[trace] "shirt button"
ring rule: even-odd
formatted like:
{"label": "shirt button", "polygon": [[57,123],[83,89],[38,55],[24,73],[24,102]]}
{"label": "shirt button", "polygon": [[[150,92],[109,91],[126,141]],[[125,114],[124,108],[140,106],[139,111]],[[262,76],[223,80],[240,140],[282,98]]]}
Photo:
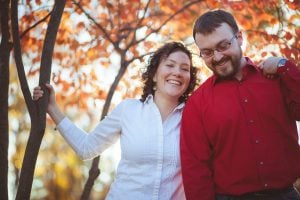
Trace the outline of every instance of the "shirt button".
{"label": "shirt button", "polygon": [[259,140],[255,140],[255,143],[258,144],[259,142]]}
{"label": "shirt button", "polygon": [[244,102],[247,103],[248,101],[248,99],[244,99]]}
{"label": "shirt button", "polygon": [[263,165],[265,163],[262,161],[261,160],[260,165]]}
{"label": "shirt button", "polygon": [[268,187],[268,184],[266,183],[265,182],[264,187]]}
{"label": "shirt button", "polygon": [[249,120],[250,125],[251,124],[254,123],[254,120]]}

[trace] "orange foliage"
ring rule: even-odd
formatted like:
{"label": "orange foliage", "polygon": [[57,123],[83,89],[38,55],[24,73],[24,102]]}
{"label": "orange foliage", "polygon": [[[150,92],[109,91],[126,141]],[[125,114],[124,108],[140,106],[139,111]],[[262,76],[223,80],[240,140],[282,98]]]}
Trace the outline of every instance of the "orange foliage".
{"label": "orange foliage", "polygon": [[[91,98],[104,100],[107,96],[108,90],[108,83],[101,85],[101,80],[108,80],[104,72],[109,70],[118,71],[117,67],[121,67],[121,63],[117,66],[116,62],[123,59],[124,63],[131,61],[134,57],[138,63],[143,61],[143,55],[153,51],[153,48],[167,40],[181,40],[191,42],[191,37],[193,24],[198,16],[209,9],[223,8],[232,11],[248,41],[245,54],[258,60],[271,55],[287,57],[299,63],[300,57],[299,51],[300,45],[299,0],[267,0],[240,1],[224,0],[203,0],[174,15],[179,10],[190,2],[186,0],[168,0],[152,1],[145,13],[146,1],[137,0],[119,1],[112,1],[100,0],[98,1],[79,1],[84,9],[94,20],[96,24],[87,17],[84,12],[71,1],[67,1],[66,6],[58,33],[53,58],[53,72],[51,80],[57,88],[57,99],[64,107],[75,106],[81,109],[90,109],[88,103]],[[37,66],[40,60],[48,18],[26,34],[21,40],[23,55],[28,65]],[[44,5],[46,1],[35,0],[36,5],[32,7],[33,1],[26,0],[26,11],[19,21],[21,34],[48,14],[52,8]],[[140,79],[139,71],[144,65],[143,63],[136,66],[134,62],[130,62],[129,68],[135,67],[136,73],[125,73],[117,89],[123,98],[130,97],[134,98],[139,97],[141,90],[140,84],[133,84]],[[61,180],[55,180],[57,185],[67,190],[65,183]],[[201,72],[207,76],[211,73],[201,65]],[[35,76],[39,69],[30,70],[30,75]],[[84,86],[90,86],[90,90],[83,90]],[[92,70],[84,70],[88,65]],[[84,36],[83,32],[89,33]],[[171,16],[173,17],[166,23]]]}
{"label": "orange foliage", "polygon": [[[285,56],[295,60],[299,60],[299,43],[300,27],[296,22],[300,19],[299,10],[296,9],[286,20],[283,16],[278,16],[278,11],[285,12],[280,8],[281,4],[279,0],[273,0],[265,1],[261,0],[245,1],[218,0],[206,1],[202,0],[176,15],[173,14],[189,3],[189,1],[181,0],[161,0],[158,4],[151,2],[147,11],[144,10],[147,2],[138,0],[117,2],[111,1],[100,1],[96,4],[91,5],[90,1],[82,1],[81,5],[90,16],[94,18],[98,25],[89,20],[85,14],[75,5],[70,1],[67,2],[58,33],[54,55],[54,60],[57,66],[74,70],[73,76],[75,76],[77,70],[86,65],[96,65],[93,67],[108,69],[111,65],[111,61],[120,58],[110,57],[116,46],[121,49],[128,49],[125,59],[138,58],[142,52],[152,51],[156,41],[146,39],[137,45],[127,46],[139,38],[144,36],[134,31],[141,30],[147,35],[151,34],[155,35],[155,30],[161,28],[159,34],[163,39],[170,40],[184,40],[191,36],[192,28],[194,22],[198,15],[210,9],[221,8],[231,10],[245,33],[248,41],[252,46],[247,46],[247,51],[251,55],[264,57],[271,54],[279,56]],[[42,23],[28,33],[22,40],[22,47],[23,52],[36,52],[39,54],[31,57],[32,63],[40,62],[40,56],[43,43],[43,33],[44,35],[47,21]],[[50,8],[42,9],[33,9],[28,2],[29,7],[33,10],[20,18],[20,30],[24,31],[29,27],[42,18],[50,12]],[[280,52],[268,51],[262,48],[270,44],[277,45],[281,48]],[[290,8],[299,8],[299,1],[290,2],[285,0],[285,4]],[[101,74],[97,76],[94,71],[88,75],[90,80],[97,81],[101,76]],[[71,84],[68,82],[63,82],[66,78],[59,76],[59,79],[55,79],[56,84],[64,83],[62,85]],[[280,29],[275,33],[269,34],[265,32],[267,28],[272,29],[279,26]],[[81,34],[83,30],[89,33],[89,39]],[[162,27],[160,27],[170,16],[174,17]],[[41,1],[36,1],[37,5],[43,6]],[[33,75],[39,71],[35,70],[29,73]],[[132,79],[139,79],[138,75]],[[71,87],[64,87],[65,91]],[[99,24],[104,29],[99,29]],[[26,54],[30,59],[30,53]],[[143,17],[146,17],[141,21],[139,20]],[[107,91],[108,87],[102,90]],[[251,50],[254,46],[256,50]],[[80,84],[86,84],[85,81]]]}

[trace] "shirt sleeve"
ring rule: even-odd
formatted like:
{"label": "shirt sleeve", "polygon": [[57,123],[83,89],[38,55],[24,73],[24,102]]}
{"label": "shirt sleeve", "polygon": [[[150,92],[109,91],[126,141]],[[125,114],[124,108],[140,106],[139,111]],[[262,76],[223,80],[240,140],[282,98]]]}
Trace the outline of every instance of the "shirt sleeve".
{"label": "shirt sleeve", "polygon": [[124,103],[121,103],[107,116],[89,133],[86,132],[78,127],[73,123],[66,117],[58,124],[57,128],[58,130],[80,158],[84,160],[91,159],[99,155],[106,149],[111,145],[116,142],[120,135],[121,131],[121,125],[122,111]]}
{"label": "shirt sleeve", "polygon": [[299,121],[300,119],[300,66],[296,66],[293,62],[289,61],[288,60],[284,66],[278,69],[278,73],[280,77],[282,85],[282,90],[285,97],[285,100],[288,107],[289,112],[291,116],[294,119]]}
{"label": "shirt sleeve", "polygon": [[204,131],[203,122],[201,118],[201,110],[199,110],[199,101],[189,101],[186,106],[183,112],[181,131],[180,149],[181,157],[182,172],[184,188],[187,200],[197,200],[201,197],[201,200],[211,200],[215,198],[214,184],[212,179],[211,162],[210,163],[212,152]]}

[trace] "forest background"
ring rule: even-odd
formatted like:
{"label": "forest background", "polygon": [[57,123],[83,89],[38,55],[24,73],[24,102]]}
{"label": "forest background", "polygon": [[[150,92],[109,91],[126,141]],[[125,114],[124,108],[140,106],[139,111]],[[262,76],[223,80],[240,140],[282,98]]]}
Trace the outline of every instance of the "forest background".
{"label": "forest background", "polygon": [[[54,128],[52,120],[45,115],[45,103],[38,106],[30,100],[33,88],[37,85],[50,81],[56,90],[58,103],[64,111],[80,128],[89,131],[117,104],[124,98],[139,98],[141,91],[140,77],[149,56],[156,48],[168,41],[181,40],[193,51],[195,64],[199,69],[198,75],[200,84],[211,74],[199,57],[199,53],[192,38],[192,29],[195,19],[202,13],[210,9],[222,8],[231,11],[238,21],[246,40],[243,47],[245,54],[257,63],[270,56],[282,56],[292,60],[299,65],[300,55],[300,19],[299,0],[146,0],[87,0],[83,1],[73,0],[62,1],[28,0],[15,1],[3,0],[0,4],[1,33],[0,59],[0,104],[1,108],[0,115],[0,164],[4,167],[0,171],[0,199],[70,199],[104,199],[115,174],[116,165],[120,157],[119,146],[115,145],[103,153],[100,160],[82,162]],[[41,116],[45,116],[47,126],[36,137],[34,133]]]}

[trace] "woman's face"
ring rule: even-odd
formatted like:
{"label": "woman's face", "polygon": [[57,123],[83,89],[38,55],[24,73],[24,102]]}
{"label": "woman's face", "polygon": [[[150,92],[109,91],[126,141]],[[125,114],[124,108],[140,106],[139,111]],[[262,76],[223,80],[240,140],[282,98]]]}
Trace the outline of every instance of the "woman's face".
{"label": "woman's face", "polygon": [[191,63],[188,55],[181,51],[177,51],[172,53],[167,57],[161,61],[156,72],[155,76],[153,77],[153,81],[156,82],[156,88],[155,95],[156,97],[176,99],[178,102],[179,97],[183,95],[187,88],[190,82],[190,77]]}

